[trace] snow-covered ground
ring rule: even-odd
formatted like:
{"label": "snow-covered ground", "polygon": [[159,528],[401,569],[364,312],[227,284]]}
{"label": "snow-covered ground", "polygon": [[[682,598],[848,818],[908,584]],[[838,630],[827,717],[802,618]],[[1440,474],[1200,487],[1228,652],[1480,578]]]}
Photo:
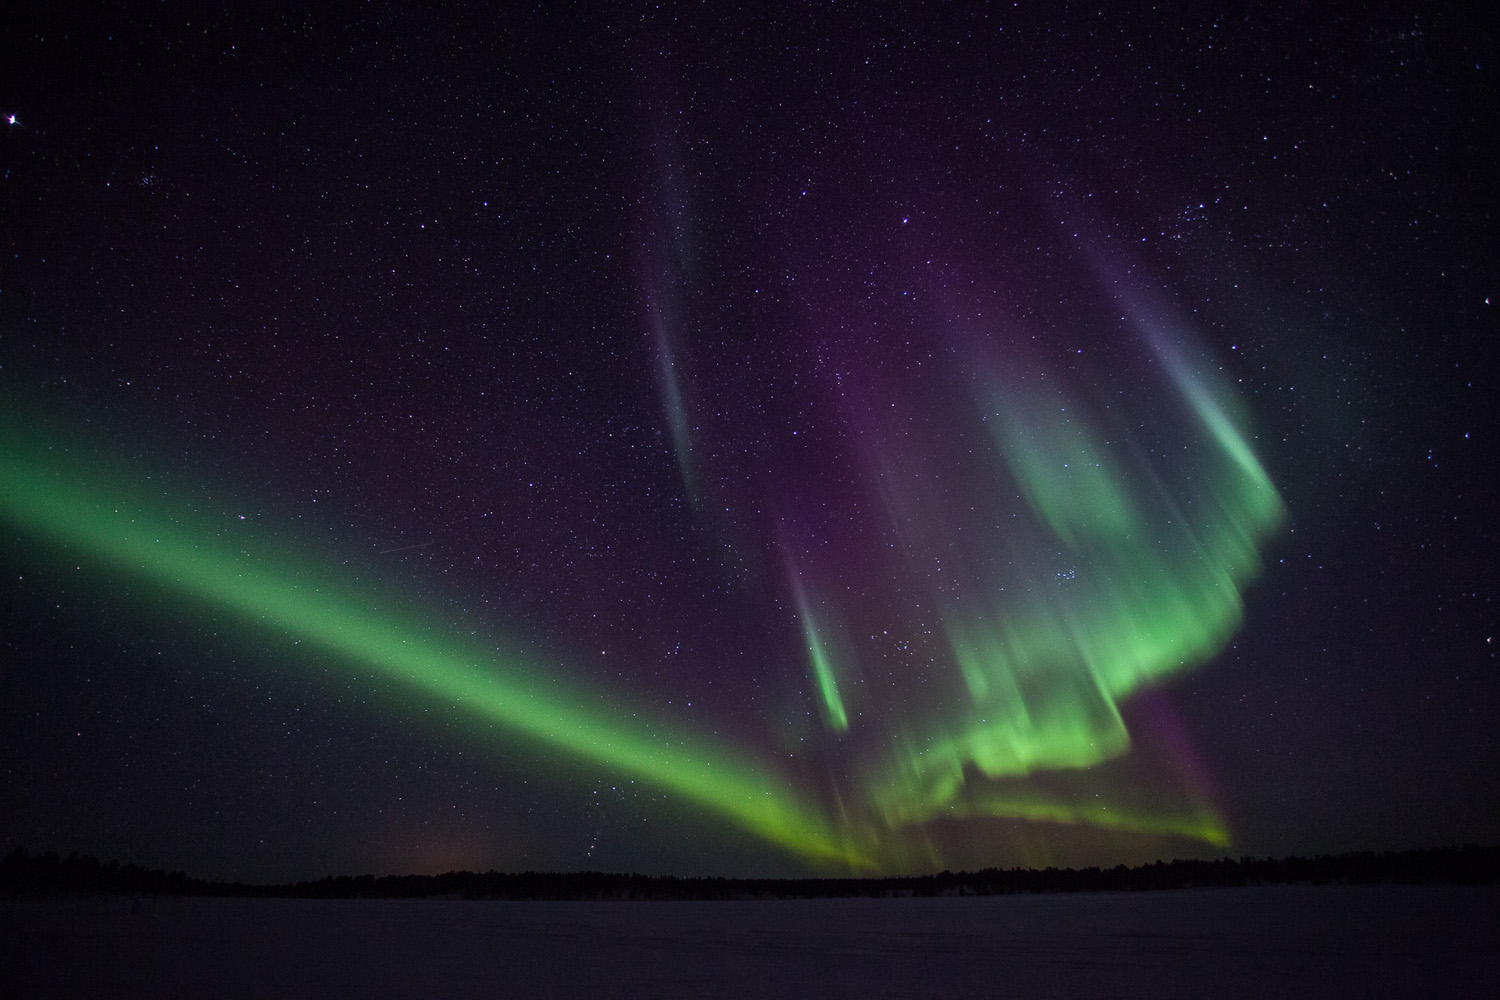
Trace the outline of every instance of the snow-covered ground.
{"label": "snow-covered ground", "polygon": [[920,899],[727,902],[502,902],[354,900],[350,901],[92,898],[0,900],[0,997],[96,996],[101,997],[839,997],[1258,997],[1500,997],[1500,893],[1492,887],[1277,887],[1170,892]]}

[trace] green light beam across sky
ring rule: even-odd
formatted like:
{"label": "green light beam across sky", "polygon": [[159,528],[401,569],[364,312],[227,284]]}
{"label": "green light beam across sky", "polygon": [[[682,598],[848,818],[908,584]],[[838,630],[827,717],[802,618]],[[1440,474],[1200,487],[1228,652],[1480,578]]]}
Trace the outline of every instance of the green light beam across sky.
{"label": "green light beam across sky", "polygon": [[813,611],[810,606],[800,580],[795,571],[788,567],[810,662],[813,668],[818,690],[821,696],[823,715],[828,726],[836,732],[845,732],[849,729],[848,714],[840,693],[829,647]]}
{"label": "green light beam across sky", "polygon": [[[874,869],[874,860],[837,831],[820,810],[793,797],[786,777],[746,762],[752,755],[687,732],[616,697],[612,710],[598,692],[581,692],[530,664],[494,651],[429,637],[423,629],[375,612],[372,598],[299,567],[256,555],[243,543],[231,545],[211,526],[195,530],[158,499],[126,498],[127,489],[96,486],[52,457],[0,441],[0,516],[28,532],[83,551],[140,579],[232,612],[261,627],[283,631],[337,655],[345,664],[374,670],[428,696],[457,705],[538,744],[559,748],[578,760],[605,765],[681,795],[809,861]],[[129,477],[96,475],[97,482],[129,483]]]}

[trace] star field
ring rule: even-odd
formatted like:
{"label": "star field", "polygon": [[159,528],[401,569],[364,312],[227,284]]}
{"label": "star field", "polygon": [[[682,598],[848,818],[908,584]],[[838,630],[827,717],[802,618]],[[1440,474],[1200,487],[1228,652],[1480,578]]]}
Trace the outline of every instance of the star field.
{"label": "star field", "polygon": [[1496,272],[1486,141],[1490,67],[1457,13],[1129,15],[1020,5],[927,14],[623,10],[417,16],[367,12],[37,15],[0,41],[0,571],[1,839],[246,879],[475,868],[747,874],[1137,862],[1160,857],[1308,853],[1496,840],[1500,679],[1495,675],[1491,369],[1483,360]]}

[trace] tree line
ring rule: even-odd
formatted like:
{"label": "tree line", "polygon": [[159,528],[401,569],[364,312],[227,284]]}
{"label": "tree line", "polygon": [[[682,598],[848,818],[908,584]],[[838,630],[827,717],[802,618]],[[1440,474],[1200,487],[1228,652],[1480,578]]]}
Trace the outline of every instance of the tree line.
{"label": "tree line", "polygon": [[986,869],[915,876],[765,879],[659,876],[594,872],[451,872],[439,875],[331,876],[314,881],[266,885],[196,879],[184,874],[73,854],[30,854],[20,846],[0,861],[0,892],[16,894],[100,893],[308,898],[444,898],[534,900],[691,900],[864,897],[874,898],[1033,893],[1139,891],[1267,885],[1394,884],[1492,884],[1500,881],[1500,846],[1464,846],[1379,853],[1369,851],[1308,857],[1183,860],[1107,868]]}

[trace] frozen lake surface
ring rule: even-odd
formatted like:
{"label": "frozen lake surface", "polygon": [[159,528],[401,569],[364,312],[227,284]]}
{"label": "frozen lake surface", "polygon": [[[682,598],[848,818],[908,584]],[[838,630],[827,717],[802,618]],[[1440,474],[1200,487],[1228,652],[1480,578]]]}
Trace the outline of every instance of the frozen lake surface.
{"label": "frozen lake surface", "polygon": [[1193,997],[1500,997],[1500,893],[1493,887],[1338,886],[972,898],[711,902],[564,902],[214,899],[158,898],[137,907],[129,897],[0,900],[0,996],[11,997],[732,997]]}

